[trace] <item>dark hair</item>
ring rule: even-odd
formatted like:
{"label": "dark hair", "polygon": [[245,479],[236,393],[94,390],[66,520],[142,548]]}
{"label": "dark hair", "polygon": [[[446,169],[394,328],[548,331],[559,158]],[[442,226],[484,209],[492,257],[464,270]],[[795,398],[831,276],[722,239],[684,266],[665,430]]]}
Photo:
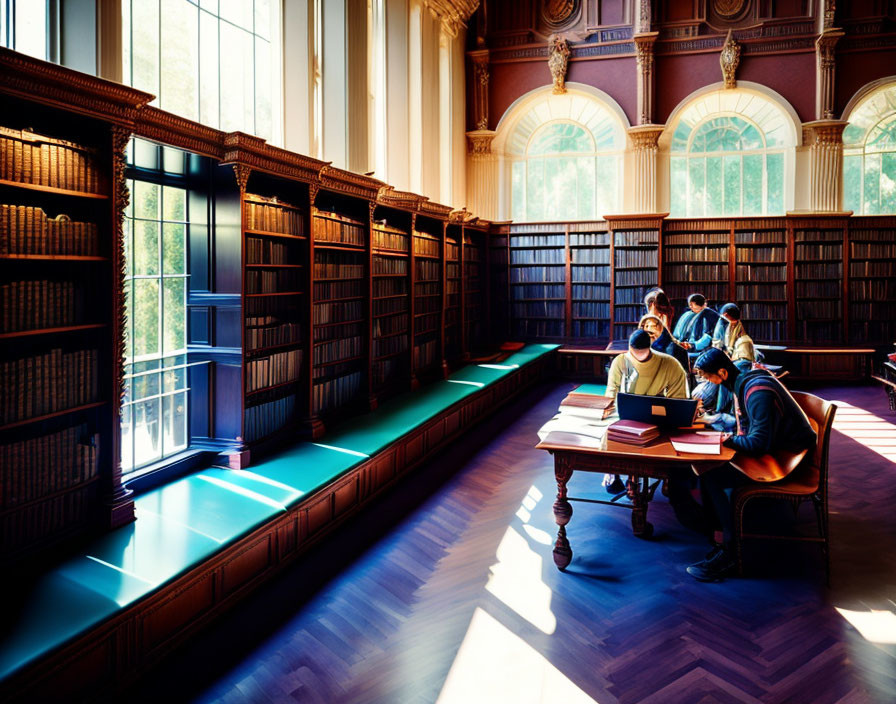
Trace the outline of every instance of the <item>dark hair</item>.
{"label": "dark hair", "polygon": [[738,322],[741,318],[741,312],[738,306],[734,303],[727,303],[719,311],[720,315],[725,315],[731,319]]}
{"label": "dark hair", "polygon": [[656,311],[660,314],[665,315],[671,320],[674,316],[674,310],[666,293],[660,289],[657,289],[654,296],[653,292],[649,293],[644,302],[648,302],[648,309],[651,298]]}
{"label": "dark hair", "polygon": [[687,300],[688,304],[693,303],[700,306],[704,306],[706,303],[706,298],[702,294],[694,293],[689,296]]}
{"label": "dark hair", "polygon": [[737,375],[739,371],[728,356],[723,352],[716,348],[709,348],[698,357],[694,364],[695,369],[705,373],[717,375],[721,369],[726,369],[729,377]]}

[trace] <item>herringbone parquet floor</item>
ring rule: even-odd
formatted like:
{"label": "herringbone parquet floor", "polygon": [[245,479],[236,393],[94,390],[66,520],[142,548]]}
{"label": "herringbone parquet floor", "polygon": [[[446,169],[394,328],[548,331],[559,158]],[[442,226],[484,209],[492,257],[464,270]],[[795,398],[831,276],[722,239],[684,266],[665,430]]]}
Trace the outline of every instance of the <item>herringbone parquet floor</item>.
{"label": "herringbone parquet floor", "polygon": [[[536,429],[553,413],[571,383],[547,385],[497,416],[390,497],[181,651],[127,694],[127,700],[163,701],[171,696],[203,702],[288,702],[388,704],[506,702],[688,703],[697,702],[893,703],[896,697],[896,421],[878,387],[824,388],[815,393],[843,401],[831,450],[831,516],[833,540],[833,587],[825,591],[819,551],[813,545],[757,544],[748,554],[750,576],[707,585],[694,582],[683,570],[707,549],[697,536],[678,526],[664,498],[650,505],[656,537],[644,542],[631,536],[628,511],[578,503],[568,533],[575,555],[567,573],[558,572],[552,562],[554,481],[551,456],[533,449]],[[598,476],[575,475],[569,487],[577,495],[600,492]],[[810,508],[802,516],[811,527]]]}

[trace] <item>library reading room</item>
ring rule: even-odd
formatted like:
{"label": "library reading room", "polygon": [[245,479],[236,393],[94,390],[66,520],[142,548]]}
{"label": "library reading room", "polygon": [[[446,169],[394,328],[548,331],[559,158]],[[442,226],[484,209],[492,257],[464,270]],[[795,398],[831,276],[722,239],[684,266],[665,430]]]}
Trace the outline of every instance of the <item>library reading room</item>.
{"label": "library reading room", "polygon": [[896,695],[896,0],[0,0],[0,575],[0,702],[179,702],[354,704],[893,704]]}

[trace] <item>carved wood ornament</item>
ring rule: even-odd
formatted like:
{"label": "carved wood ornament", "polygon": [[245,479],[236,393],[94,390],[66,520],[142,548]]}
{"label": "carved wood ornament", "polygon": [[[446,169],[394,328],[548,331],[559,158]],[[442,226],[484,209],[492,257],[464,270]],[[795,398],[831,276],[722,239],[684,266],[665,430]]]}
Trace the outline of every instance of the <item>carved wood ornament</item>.
{"label": "carved wood ornament", "polygon": [[564,38],[558,35],[552,35],[550,42],[550,52],[548,62],[549,67],[553,81],[553,94],[566,94],[565,82],[570,52],[568,41]]}
{"label": "carved wood ornament", "polygon": [[731,29],[729,30],[720,55],[720,62],[724,83],[725,89],[731,89],[736,87],[736,73],[740,60],[741,46],[734,40]]}

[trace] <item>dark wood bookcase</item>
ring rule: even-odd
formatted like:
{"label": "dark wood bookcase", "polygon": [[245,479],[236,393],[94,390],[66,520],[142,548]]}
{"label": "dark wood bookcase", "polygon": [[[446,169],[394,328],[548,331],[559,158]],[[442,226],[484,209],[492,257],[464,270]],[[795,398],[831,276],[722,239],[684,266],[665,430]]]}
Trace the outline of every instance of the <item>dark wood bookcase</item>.
{"label": "dark wood bookcase", "polygon": [[463,300],[462,320],[463,334],[463,349],[469,352],[476,352],[484,350],[486,346],[486,333],[485,326],[488,320],[489,289],[487,268],[487,233],[472,226],[463,228],[463,274],[461,281]]}
{"label": "dark wood bookcase", "polygon": [[643,303],[644,295],[649,289],[661,284],[659,264],[662,260],[660,233],[662,217],[626,216],[607,216],[610,232],[610,260],[613,264],[613,276],[611,280],[611,331],[613,340],[625,340],[637,327],[638,322],[646,311]]}
{"label": "dark wood bookcase", "polygon": [[589,223],[571,223],[568,230],[569,248],[569,279],[571,286],[567,316],[571,321],[571,333],[574,338],[585,340],[606,340],[610,338],[611,324],[611,290],[610,237],[606,221]]}
{"label": "dark wood bookcase", "polygon": [[424,380],[436,378],[442,373],[444,354],[444,325],[445,286],[444,267],[445,221],[418,214],[415,219],[411,246],[412,294],[412,383],[416,385]]}
{"label": "dark wood bookcase", "polygon": [[850,343],[864,344],[870,340],[886,342],[896,341],[896,216],[870,216],[851,219],[849,226],[848,249],[848,302],[848,333]]}
{"label": "dark wood bookcase", "polygon": [[467,236],[460,225],[451,222],[446,228],[444,257],[445,263],[445,306],[444,329],[445,358],[450,366],[463,357],[466,307],[462,300],[468,293],[463,287],[466,247],[465,240]]}

